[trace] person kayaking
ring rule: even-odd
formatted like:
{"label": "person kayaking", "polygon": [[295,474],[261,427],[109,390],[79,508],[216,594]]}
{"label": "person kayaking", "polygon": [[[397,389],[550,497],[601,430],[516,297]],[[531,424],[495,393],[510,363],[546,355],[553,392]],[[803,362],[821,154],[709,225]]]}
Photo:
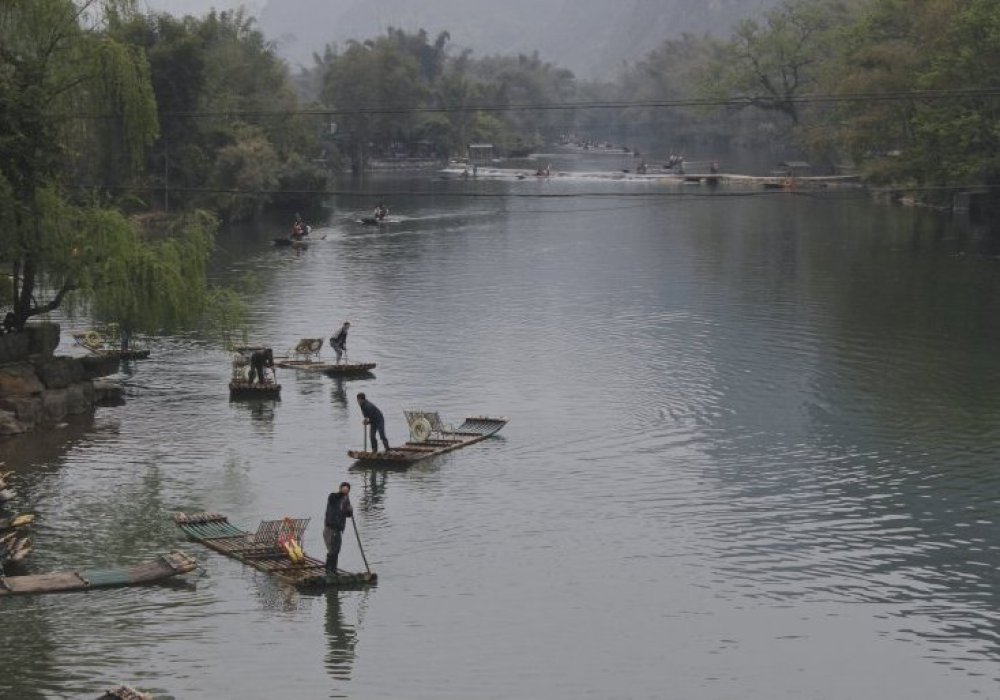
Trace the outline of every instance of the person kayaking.
{"label": "person kayaking", "polygon": [[328,497],[324,522],[323,537],[327,550],[325,569],[327,575],[338,576],[338,562],[342,541],[342,534],[346,527],[347,518],[353,518],[353,510],[349,499],[350,487],[349,482],[342,482],[337,491],[330,493]]}
{"label": "person kayaking", "polygon": [[331,348],[336,352],[336,363],[340,363],[342,355],[346,354],[346,343],[348,331],[351,325],[349,321],[345,321],[339,330],[335,335],[331,336],[329,340]]}
{"label": "person kayaking", "polygon": [[309,234],[309,228],[300,214],[296,213],[292,228],[292,238],[299,239]]}
{"label": "person kayaking", "polygon": [[385,420],[381,410],[368,400],[363,392],[357,394],[357,399],[362,412],[364,416],[364,424],[369,426],[370,442],[371,444],[370,451],[374,453],[378,451],[378,446],[376,437],[380,436],[386,452],[390,450],[385,433]]}

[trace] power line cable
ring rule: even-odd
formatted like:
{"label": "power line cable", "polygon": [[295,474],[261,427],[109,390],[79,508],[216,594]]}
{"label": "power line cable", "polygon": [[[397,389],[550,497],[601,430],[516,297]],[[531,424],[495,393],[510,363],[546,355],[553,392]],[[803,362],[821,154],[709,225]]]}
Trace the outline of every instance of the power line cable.
{"label": "power line cable", "polygon": [[[719,98],[683,98],[656,100],[623,100],[546,103],[448,105],[430,106],[381,106],[346,108],[303,108],[279,110],[253,109],[175,110],[160,113],[161,118],[264,117],[318,116],[322,117],[426,114],[466,112],[500,112],[590,110],[653,108],[710,107],[743,107],[773,104],[791,104],[941,100],[968,97],[1000,97],[1000,87],[994,88],[981,88],[844,93],[818,93],[779,98],[755,96],[742,96]],[[113,118],[115,114],[76,112],[69,116],[80,118]]]}

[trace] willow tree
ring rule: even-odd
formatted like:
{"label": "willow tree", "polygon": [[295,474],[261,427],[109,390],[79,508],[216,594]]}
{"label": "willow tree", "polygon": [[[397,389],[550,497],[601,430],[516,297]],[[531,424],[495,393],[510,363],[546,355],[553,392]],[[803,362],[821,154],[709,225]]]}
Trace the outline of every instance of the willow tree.
{"label": "willow tree", "polygon": [[[100,194],[80,189],[79,176],[88,169],[77,165],[116,152],[116,169],[138,168],[146,148],[158,134],[155,102],[144,53],[115,40],[107,27],[132,10],[127,0],[5,0],[0,3],[0,261],[10,266],[13,325],[20,330],[30,317],[57,309],[70,293],[126,315],[143,312],[152,324],[172,315],[168,308],[190,305],[192,294],[203,288],[204,258],[211,244],[207,235],[151,243],[132,222],[107,206]],[[151,304],[154,286],[159,297]],[[204,232],[212,227],[201,221]]]}

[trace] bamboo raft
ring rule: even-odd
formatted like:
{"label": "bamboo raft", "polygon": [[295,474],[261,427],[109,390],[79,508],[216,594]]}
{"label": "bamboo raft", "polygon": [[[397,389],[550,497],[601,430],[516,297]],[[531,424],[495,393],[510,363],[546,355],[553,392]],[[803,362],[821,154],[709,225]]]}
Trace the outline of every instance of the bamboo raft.
{"label": "bamboo raft", "polygon": [[0,534],[4,531],[16,529],[31,524],[34,520],[35,516],[32,514],[21,514],[7,518],[0,518]]}
{"label": "bamboo raft", "polygon": [[262,346],[242,346],[234,349],[235,353],[232,362],[232,370],[229,384],[230,400],[256,399],[261,400],[280,400],[281,385],[277,383],[273,367],[264,367],[264,373],[263,382],[251,382],[248,373],[251,363],[251,357],[255,351],[261,351],[270,349]]}
{"label": "bamboo raft", "polygon": [[251,399],[274,400],[280,400],[281,385],[276,383],[272,380],[264,383],[252,383],[246,380],[238,380],[232,379],[229,384],[230,396],[230,400]]}
{"label": "bamboo raft", "polygon": [[320,372],[332,377],[353,377],[369,375],[377,363],[325,362],[319,360],[323,345],[323,338],[302,338],[288,356],[275,358],[275,366],[283,368],[314,372]]}
{"label": "bamboo raft", "polygon": [[335,578],[326,576],[325,562],[305,554],[301,563],[293,563],[277,542],[282,535],[288,535],[300,542],[310,519],[290,519],[262,521],[255,533],[246,532],[231,524],[226,516],[215,513],[176,513],[175,523],[189,539],[270,575],[282,582],[300,588],[349,588],[371,585],[377,583],[377,573],[358,573],[339,571]]}
{"label": "bamboo raft", "polygon": [[117,688],[106,690],[104,694],[96,700],[153,700],[153,696],[139,691],[129,686],[124,685]]}
{"label": "bamboo raft", "polygon": [[469,417],[456,429],[443,425],[436,412],[404,411],[409,426],[412,440],[399,447],[395,447],[382,452],[348,450],[348,456],[356,460],[354,467],[368,467],[377,465],[403,467],[409,466],[416,462],[456,450],[481,441],[496,434],[507,424],[508,418],[480,417]]}
{"label": "bamboo raft", "polygon": [[8,563],[16,563],[21,561],[31,552],[33,544],[31,538],[23,534],[22,528],[34,522],[34,514],[23,514],[7,518],[0,518],[0,574],[2,574],[2,566]]}
{"label": "bamboo raft", "polygon": [[198,566],[196,560],[179,551],[173,551],[155,560],[127,568],[79,571],[75,570],[36,575],[12,576],[0,579],[0,596],[65,592],[138,585],[156,582],[192,571]]}
{"label": "bamboo raft", "polygon": [[111,358],[122,360],[147,359],[150,355],[150,350],[146,348],[131,348],[127,350],[123,350],[114,338],[108,334],[92,330],[80,332],[75,332],[71,334],[76,343],[96,356]]}
{"label": "bamboo raft", "polygon": [[312,372],[320,372],[333,377],[353,376],[370,374],[372,370],[376,367],[376,363],[329,363],[311,360],[302,360],[286,358],[275,358],[275,366],[282,368],[293,369]]}
{"label": "bamboo raft", "polygon": [[12,499],[17,495],[11,484],[11,479],[13,475],[13,472],[7,471],[6,472],[0,471],[0,503],[2,503]]}

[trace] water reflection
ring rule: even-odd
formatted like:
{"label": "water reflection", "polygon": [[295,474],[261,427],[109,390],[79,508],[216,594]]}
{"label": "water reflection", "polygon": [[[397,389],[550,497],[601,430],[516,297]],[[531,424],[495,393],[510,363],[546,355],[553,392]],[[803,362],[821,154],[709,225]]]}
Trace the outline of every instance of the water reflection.
{"label": "water reflection", "polygon": [[[354,593],[332,590],[325,593],[326,605],[326,612],[324,628],[327,642],[327,653],[325,657],[325,665],[328,673],[334,681],[350,681],[355,659],[355,650],[358,640],[357,632],[354,626],[345,620],[343,601]],[[347,693],[339,694],[335,693],[330,697],[347,697]],[[368,594],[363,593],[365,600]]]}
{"label": "water reflection", "polygon": [[274,400],[234,400],[229,403],[237,411],[244,412],[248,414],[259,432],[269,435],[273,435],[273,426],[277,408],[281,403]]}
{"label": "water reflection", "polygon": [[331,397],[334,403],[344,408],[348,408],[348,397],[344,379],[341,377],[337,377],[332,379]]}
{"label": "water reflection", "polygon": [[359,500],[359,510],[368,513],[382,511],[384,507],[383,503],[387,487],[388,475],[387,470],[377,470],[373,469],[362,472],[363,479],[361,496]]}

